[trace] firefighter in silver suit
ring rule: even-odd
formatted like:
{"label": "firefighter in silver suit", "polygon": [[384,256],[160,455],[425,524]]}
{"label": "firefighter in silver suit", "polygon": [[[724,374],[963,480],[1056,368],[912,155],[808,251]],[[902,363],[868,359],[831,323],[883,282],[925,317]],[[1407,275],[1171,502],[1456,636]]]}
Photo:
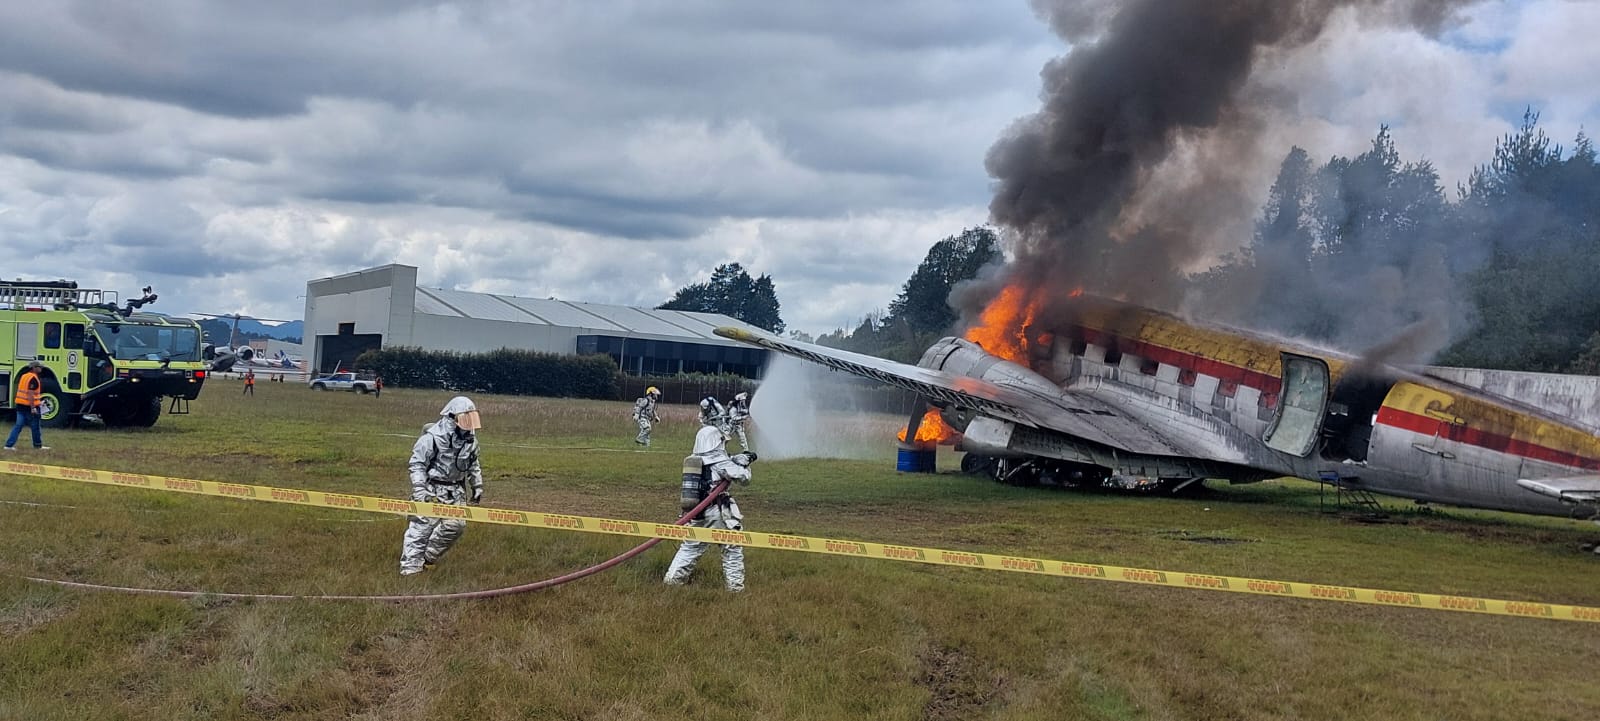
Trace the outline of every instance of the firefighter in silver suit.
{"label": "firefighter in silver suit", "polygon": [[[699,503],[711,489],[724,480],[743,485],[749,484],[751,476],[748,466],[755,461],[755,454],[744,452],[730,458],[725,449],[726,436],[716,425],[705,425],[697,433],[692,454],[685,461],[680,503],[684,510],[689,510]],[[723,492],[690,524],[696,527],[737,531],[742,530],[742,515],[736,502],[728,493]],[[697,541],[686,541],[681,544],[666,573],[664,581],[669,585],[683,585],[687,583],[699,559],[711,544]],[[732,592],[743,591],[745,584],[743,546],[722,544],[721,560],[726,588]]]}
{"label": "firefighter in silver suit", "polygon": [[745,392],[739,392],[727,406],[727,421],[732,433],[737,436],[742,450],[748,452],[751,448],[748,438],[746,424],[750,417],[749,404],[749,395]]}
{"label": "firefighter in silver suit", "polygon": [[646,391],[644,396],[637,399],[633,411],[633,416],[637,423],[639,431],[635,443],[648,447],[651,443],[651,436],[652,424],[661,421],[656,412],[656,405],[661,395],[658,388],[651,386]]}
{"label": "firefighter in silver suit", "polygon": [[[441,411],[439,420],[426,427],[414,445],[409,465],[412,501],[457,505],[479,505],[483,495],[483,480],[475,431],[481,428],[481,419],[474,403],[468,397],[458,396],[449,401]],[[404,537],[401,565],[401,575],[416,574],[433,565],[464,534],[464,520],[411,516]]]}
{"label": "firefighter in silver suit", "polygon": [[702,426],[712,426],[726,429],[727,415],[723,405],[713,396],[707,396],[699,402],[700,409],[698,418]]}

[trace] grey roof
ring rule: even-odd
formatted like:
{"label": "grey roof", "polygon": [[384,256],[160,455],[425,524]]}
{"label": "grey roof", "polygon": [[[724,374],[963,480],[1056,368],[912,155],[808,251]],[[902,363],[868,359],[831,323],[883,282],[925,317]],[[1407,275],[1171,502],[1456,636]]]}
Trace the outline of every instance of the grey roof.
{"label": "grey roof", "polygon": [[664,339],[734,346],[744,345],[712,334],[712,330],[720,326],[730,326],[751,330],[761,330],[733,318],[720,314],[651,309],[627,306],[528,298],[495,294],[419,287],[416,294],[415,312],[429,315],[576,328],[587,334]]}

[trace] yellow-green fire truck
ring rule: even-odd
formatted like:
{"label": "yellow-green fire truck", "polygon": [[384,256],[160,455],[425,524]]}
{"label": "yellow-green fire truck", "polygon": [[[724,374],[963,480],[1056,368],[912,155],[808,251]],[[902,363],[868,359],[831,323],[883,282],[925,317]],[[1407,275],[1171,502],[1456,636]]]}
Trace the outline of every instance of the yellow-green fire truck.
{"label": "yellow-green fire truck", "polygon": [[160,418],[165,399],[171,399],[171,413],[187,413],[187,403],[198,396],[209,367],[203,358],[202,331],[195,321],[134,310],[156,298],[147,287],[145,296],[119,309],[114,292],[79,288],[72,281],[0,282],[0,376],[5,383],[4,408],[10,409],[22,371],[31,360],[42,363],[41,424],[60,428],[85,417],[97,417],[110,426],[151,426]]}

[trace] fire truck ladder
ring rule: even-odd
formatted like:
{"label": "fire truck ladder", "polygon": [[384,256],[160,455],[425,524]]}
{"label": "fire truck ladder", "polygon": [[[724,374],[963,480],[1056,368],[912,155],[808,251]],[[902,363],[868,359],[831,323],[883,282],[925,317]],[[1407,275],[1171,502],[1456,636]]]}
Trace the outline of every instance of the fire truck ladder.
{"label": "fire truck ladder", "polygon": [[[1365,520],[1383,520],[1389,517],[1387,512],[1382,506],[1374,494],[1358,485],[1360,477],[1352,476],[1340,476],[1336,471],[1324,471],[1318,474],[1322,483],[1319,487],[1319,508],[1325,513],[1337,513],[1343,511],[1353,511]],[[1326,497],[1326,490],[1329,485],[1334,487],[1333,497],[1330,503]]]}
{"label": "fire truck ladder", "polygon": [[116,293],[94,289],[80,289],[64,283],[53,283],[34,285],[18,282],[8,282],[0,281],[0,304],[13,310],[23,310],[31,307],[50,308],[86,307],[104,303],[108,294],[113,304],[117,301]]}

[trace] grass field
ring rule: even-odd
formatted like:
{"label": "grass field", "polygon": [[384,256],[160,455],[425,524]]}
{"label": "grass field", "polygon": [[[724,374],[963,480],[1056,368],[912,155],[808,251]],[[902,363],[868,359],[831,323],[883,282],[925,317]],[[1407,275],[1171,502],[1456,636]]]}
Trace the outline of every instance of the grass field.
{"label": "grass field", "polygon": [[[18,580],[23,574],[133,586],[277,593],[403,593],[485,589],[542,579],[600,561],[632,545],[633,539],[475,525],[437,569],[410,579],[396,574],[402,519],[0,475],[0,719],[1276,719],[1592,719],[1600,715],[1600,626],[1165,589],[759,550],[747,551],[749,591],[725,594],[713,553],[688,589],[659,584],[673,549],[668,543],[609,573],[549,591],[489,601],[415,604],[189,601],[66,590]],[[1199,499],[1134,498],[1007,487],[959,475],[913,476],[894,473],[891,418],[853,418],[834,425],[838,443],[882,448],[872,461],[802,460],[757,463],[753,485],[739,493],[748,528],[1141,567],[1600,606],[1600,561],[1576,549],[1600,530],[1576,522],[1463,511],[1399,514],[1405,523],[1369,524],[1319,512],[1316,486],[1282,482],[1218,489]],[[448,397],[442,392],[389,390],[379,399],[262,382],[255,398],[240,398],[236,383],[209,388],[190,416],[166,417],[151,431],[46,431],[51,451],[17,460],[397,497],[406,493],[405,462],[416,434]],[[655,521],[676,516],[679,465],[695,426],[690,407],[665,407],[654,450],[637,452],[626,403],[481,397],[487,428],[481,433],[489,505]]]}

